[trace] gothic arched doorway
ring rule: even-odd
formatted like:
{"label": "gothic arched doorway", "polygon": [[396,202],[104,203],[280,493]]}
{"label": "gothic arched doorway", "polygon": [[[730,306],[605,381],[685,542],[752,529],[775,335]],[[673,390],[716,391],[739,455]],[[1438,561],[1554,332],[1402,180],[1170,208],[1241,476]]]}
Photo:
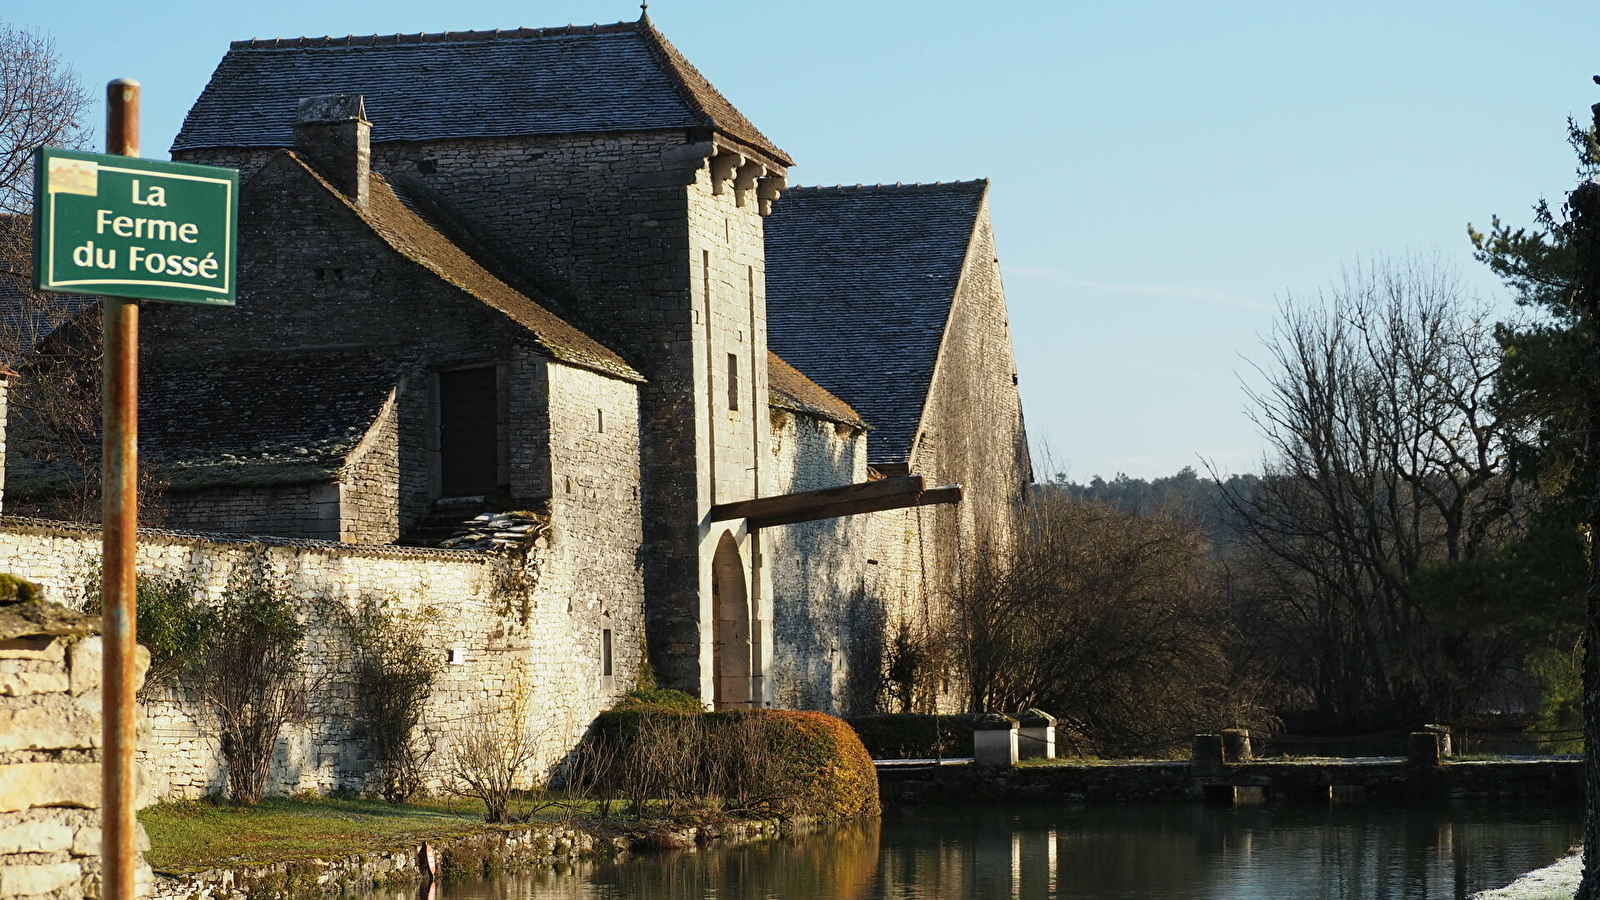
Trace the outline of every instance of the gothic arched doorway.
{"label": "gothic arched doorway", "polygon": [[714,706],[718,709],[747,707],[751,705],[752,666],[751,617],[743,563],[732,535],[725,532],[719,541],[712,564],[713,658]]}

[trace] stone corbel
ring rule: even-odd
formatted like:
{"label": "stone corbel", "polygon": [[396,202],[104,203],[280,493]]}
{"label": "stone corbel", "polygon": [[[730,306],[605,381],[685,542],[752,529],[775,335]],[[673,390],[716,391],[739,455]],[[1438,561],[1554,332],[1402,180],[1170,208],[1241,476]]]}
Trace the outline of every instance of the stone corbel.
{"label": "stone corbel", "polygon": [[739,167],[735,175],[734,182],[736,205],[741,206],[745,205],[749,193],[756,185],[757,180],[767,172],[764,165],[752,160]]}
{"label": "stone corbel", "polygon": [[736,171],[740,170],[745,162],[740,154],[724,151],[711,158],[710,175],[713,195],[719,195],[724,193],[727,185],[735,176]]}
{"label": "stone corbel", "polygon": [[760,178],[757,187],[758,209],[761,216],[770,215],[772,202],[780,197],[782,192],[787,187],[786,174],[775,174]]}
{"label": "stone corbel", "polygon": [[694,184],[700,169],[716,151],[715,145],[709,141],[672,146],[661,153],[661,169],[657,171],[636,172],[628,177],[629,187],[642,188],[653,188]]}

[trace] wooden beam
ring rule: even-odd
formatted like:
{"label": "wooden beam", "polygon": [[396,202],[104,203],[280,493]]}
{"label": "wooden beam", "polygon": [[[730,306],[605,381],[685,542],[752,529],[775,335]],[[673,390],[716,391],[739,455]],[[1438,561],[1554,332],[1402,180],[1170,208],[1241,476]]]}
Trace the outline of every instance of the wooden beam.
{"label": "wooden beam", "polygon": [[920,492],[924,490],[925,482],[923,476],[905,476],[823,489],[713,505],[709,517],[713,521],[741,518],[754,518],[780,515],[837,501],[858,500]]}
{"label": "wooden beam", "polygon": [[961,498],[960,485],[926,490],[924,476],[912,475],[819,490],[720,504],[711,508],[711,521],[745,518],[750,528],[760,528],[876,511],[940,503],[957,503]]}
{"label": "wooden beam", "polygon": [[775,516],[748,518],[748,528],[757,529],[857,514],[920,506],[960,503],[962,496],[962,486],[950,485],[909,494],[900,494],[862,500],[839,501],[827,506]]}

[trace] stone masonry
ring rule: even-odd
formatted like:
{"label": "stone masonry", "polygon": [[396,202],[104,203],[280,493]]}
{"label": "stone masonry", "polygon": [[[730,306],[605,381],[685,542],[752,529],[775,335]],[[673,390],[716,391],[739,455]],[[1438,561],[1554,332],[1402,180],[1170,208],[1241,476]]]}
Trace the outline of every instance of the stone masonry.
{"label": "stone masonry", "polygon": [[[429,651],[449,661],[428,703],[423,729],[438,750],[432,764],[440,765],[452,741],[519,696],[527,701],[529,730],[538,736],[542,750],[525,775],[531,784],[564,757],[598,712],[610,706],[637,679],[643,624],[639,606],[617,599],[638,596],[638,576],[631,566],[616,574],[590,536],[592,528],[609,526],[576,515],[560,517],[549,538],[537,544],[525,559],[466,551],[429,550],[276,539],[226,540],[212,536],[146,530],[140,533],[139,572],[188,579],[202,598],[219,599],[235,566],[259,562],[294,597],[309,628],[306,668],[319,683],[310,720],[291,725],[281,739],[268,787],[276,793],[370,789],[373,760],[356,733],[355,698],[344,623],[348,612],[366,600],[381,603],[388,612],[419,622],[427,634]],[[141,755],[160,799],[194,798],[221,790],[225,781],[213,728],[202,705],[178,685],[154,691],[145,701],[153,738]],[[38,582],[50,598],[77,605],[97,562],[100,534],[93,527],[10,519],[0,521],[0,556],[11,570]],[[602,674],[603,641],[608,630],[613,642],[613,675]]]}
{"label": "stone masonry", "polygon": [[[100,897],[101,853],[101,642],[98,619],[48,604],[0,601],[0,897],[69,900]],[[149,895],[152,879],[140,856],[135,883],[140,894]],[[136,833],[141,851],[149,848],[141,826]],[[143,675],[145,655],[141,653],[139,676]],[[141,726],[141,744],[149,733]]]}

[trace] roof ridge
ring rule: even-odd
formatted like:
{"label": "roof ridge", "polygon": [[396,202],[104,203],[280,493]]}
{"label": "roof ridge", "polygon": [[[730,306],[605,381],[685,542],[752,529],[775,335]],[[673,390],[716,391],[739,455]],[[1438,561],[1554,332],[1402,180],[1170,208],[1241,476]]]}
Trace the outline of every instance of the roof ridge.
{"label": "roof ridge", "polygon": [[792,184],[785,188],[785,194],[800,191],[852,191],[895,190],[908,191],[922,189],[945,188],[959,187],[963,188],[984,187],[990,186],[990,180],[987,176],[971,179],[946,181],[903,183],[905,182],[868,184],[864,183],[824,185],[810,185]]}
{"label": "roof ridge", "polygon": [[[558,359],[593,370],[641,381],[643,377],[615,351],[538,301],[505,282],[429,222],[406,205],[389,180],[375,170],[368,175],[377,190],[365,210],[335,187],[303,157],[293,150],[281,149],[279,153],[291,160],[322,186],[364,223],[381,240],[405,258],[431,272],[439,279],[523,325],[543,347]],[[475,277],[473,284],[447,269],[448,260],[439,259],[413,238],[400,232],[375,209],[385,192],[395,204],[436,237],[465,263]],[[550,333],[545,326],[525,321],[495,297],[497,287],[516,300],[528,304],[555,323],[556,331],[564,327],[572,332],[565,343],[560,335]],[[593,348],[575,345],[583,342],[591,343]],[[475,276],[482,276],[483,282],[477,284]],[[570,336],[576,336],[581,341],[571,342]]]}
{"label": "roof ridge", "polygon": [[[647,49],[673,82],[673,86],[690,110],[709,127],[724,131],[758,149],[772,154],[785,166],[793,166],[793,160],[770,140],[721,93],[654,25],[647,15],[634,24]],[[715,112],[707,106],[707,98],[726,108],[728,121],[719,121]]]}
{"label": "roof ridge", "polygon": [[639,31],[637,22],[617,22],[607,24],[573,25],[531,28],[526,26],[510,29],[429,32],[361,35],[261,39],[255,38],[230,42],[230,50],[246,49],[268,50],[316,47],[383,46],[408,44],[483,41],[502,39],[537,38],[627,33]]}

